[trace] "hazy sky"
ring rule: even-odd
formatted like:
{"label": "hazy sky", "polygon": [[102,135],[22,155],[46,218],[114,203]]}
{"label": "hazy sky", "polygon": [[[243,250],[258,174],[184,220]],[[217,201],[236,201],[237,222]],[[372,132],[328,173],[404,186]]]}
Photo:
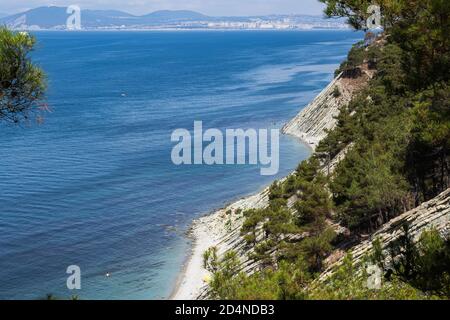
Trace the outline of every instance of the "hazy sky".
{"label": "hazy sky", "polygon": [[18,0],[14,1],[10,0],[0,0],[0,12],[7,13],[16,13],[40,6],[47,6],[51,5],[62,6],[67,6],[71,4],[78,4],[83,9],[116,9],[126,11],[135,14],[144,14],[163,9],[176,10],[182,9],[189,10],[194,10],[209,15],[219,16],[224,15],[258,15],[275,13],[276,14],[321,14],[323,6],[318,0]]}

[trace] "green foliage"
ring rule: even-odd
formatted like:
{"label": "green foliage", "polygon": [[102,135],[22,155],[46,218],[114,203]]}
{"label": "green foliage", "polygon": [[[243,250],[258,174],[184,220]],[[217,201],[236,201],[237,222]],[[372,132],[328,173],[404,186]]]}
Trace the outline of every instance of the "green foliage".
{"label": "green foliage", "polygon": [[[373,52],[373,55],[377,55],[377,70],[379,85],[386,94],[391,95],[401,95],[407,92],[408,88],[406,80],[407,76],[404,69],[403,60],[403,51],[397,44],[389,43],[382,48],[383,51]],[[383,92],[377,101],[382,101],[384,98]]]}
{"label": "green foliage", "polygon": [[267,269],[249,276],[243,273],[238,271],[236,256],[232,251],[220,262],[219,271],[213,272],[213,277],[210,286],[210,293],[212,297],[216,299],[247,300],[284,300],[305,299],[304,289],[311,279],[309,274],[306,270],[306,266],[302,259],[293,264],[281,262],[277,270]]}
{"label": "green foliage", "polygon": [[351,113],[351,109],[348,107],[341,107],[339,114],[336,118],[336,126],[334,130],[328,132],[327,137],[320,142],[316,150],[317,153],[325,160],[332,159],[349,144],[354,140],[355,130],[355,124],[352,120]]}
{"label": "green foliage", "polygon": [[[406,233],[390,251],[393,266],[389,266],[380,241],[374,240],[374,250],[367,259],[387,272],[380,291],[367,288],[368,275],[347,256],[335,274],[324,283],[315,280],[315,275],[323,271],[323,260],[332,252],[337,240],[326,219],[337,219],[354,233],[371,232],[394,217],[435,196],[450,186],[450,109],[449,54],[448,50],[450,1],[444,0],[409,1],[405,0],[378,0],[383,16],[384,34],[377,37],[372,34],[366,35],[366,41],[356,44],[349,53],[348,58],[336,72],[356,83],[365,68],[377,70],[367,87],[358,91],[347,106],[341,107],[336,126],[319,145],[314,156],[300,164],[295,173],[282,182],[276,182],[269,189],[269,208],[244,212],[245,221],[241,231],[252,251],[251,258],[262,261],[263,270],[250,276],[240,273],[233,254],[219,261],[212,251],[208,255],[215,279],[211,287],[216,298],[251,299],[425,299],[449,296],[450,280],[449,242],[434,231],[424,233],[416,246]],[[355,29],[366,29],[367,9],[374,2],[367,0],[320,0],[327,5],[325,12],[329,17],[346,17]],[[319,173],[324,162],[333,158],[346,149],[346,158],[339,163],[331,178]],[[294,210],[286,206],[295,201]],[[333,96],[338,97],[341,91],[335,90]]]}
{"label": "green foliage", "polygon": [[38,112],[46,109],[42,101],[45,89],[45,77],[43,71],[31,62],[29,55],[33,48],[35,43],[35,39],[26,33],[10,31],[4,27],[0,27],[0,121],[5,121],[15,123],[28,119],[31,112]]}
{"label": "green foliage", "polygon": [[271,186],[269,190],[269,198],[270,200],[283,197],[283,189],[279,182],[277,181],[275,181]]}
{"label": "green foliage", "polygon": [[229,232],[231,232],[232,228],[232,220],[230,219],[228,219],[225,225],[226,230]]}
{"label": "green foliage", "polygon": [[[310,271],[316,272],[321,269],[323,260],[332,249],[331,242],[334,237],[334,233],[327,229],[325,219],[330,216],[332,205],[326,185],[328,181],[326,177],[319,172],[320,162],[315,156],[310,159],[302,162],[298,167],[295,173],[283,182],[273,184],[270,191],[270,205],[265,209],[255,209],[249,210],[244,213],[245,220],[240,231],[248,245],[254,248],[251,258],[259,261],[265,265],[272,266],[278,261],[287,260],[294,263],[300,256],[306,262]],[[295,210],[287,209],[287,199],[294,196],[298,197],[294,206]],[[301,240],[305,234],[310,236],[302,242]],[[289,240],[293,237],[300,240]],[[278,252],[274,257],[273,252]]]}
{"label": "green foliage", "polygon": [[391,214],[402,211],[404,203],[408,197],[408,185],[401,173],[401,169],[396,167],[395,159],[386,147],[382,143],[376,144],[361,143],[348,153],[345,160],[338,166],[335,179],[331,185],[340,216],[346,225],[353,229],[358,228],[363,228],[372,231],[381,223],[387,222],[391,218]]}
{"label": "green foliage", "polygon": [[[435,231],[430,231],[423,234],[417,248],[417,256],[413,268],[420,271],[421,278],[406,278],[399,274],[391,274],[381,282],[381,288],[373,289],[369,287],[369,276],[361,266],[354,264],[351,254],[347,254],[342,263],[326,281],[314,281],[314,277],[310,270],[310,265],[300,256],[297,260],[280,262],[276,269],[272,268],[267,268],[251,275],[247,275],[239,271],[239,262],[234,252],[230,252],[221,260],[213,264],[215,269],[209,269],[212,273],[212,280],[210,284],[210,295],[216,299],[251,300],[382,300],[418,300],[448,298],[449,278],[448,272],[449,246]],[[379,242],[375,241],[375,248],[371,256],[374,263],[386,259],[381,253]]]}
{"label": "green foliage", "polygon": [[403,64],[407,73],[407,79],[412,88],[417,89],[423,89],[428,87],[435,82],[448,82],[449,78],[450,62],[449,48],[450,12],[450,3],[446,0],[426,0],[418,1],[398,0],[397,21],[389,30],[393,41],[399,44],[403,51]]}
{"label": "green foliage", "polygon": [[341,91],[340,93],[339,87],[336,86],[333,91],[333,97],[336,98],[340,97],[341,95]]}
{"label": "green foliage", "polygon": [[449,83],[438,82],[433,87],[416,94],[412,100],[413,108],[413,115],[415,119],[413,127],[411,131],[412,136],[408,151],[408,171],[410,179],[420,197],[421,202],[427,200],[450,186],[450,89]]}
{"label": "green foliage", "polygon": [[239,261],[235,252],[231,251],[227,252],[222,259],[219,259],[217,255],[217,248],[213,247],[204,253],[204,265],[205,269],[212,273],[213,277],[209,285],[212,297],[214,298],[227,299],[231,299],[236,296],[238,289],[237,285],[233,285],[232,281],[241,275],[239,272]]}
{"label": "green foliage", "polygon": [[343,263],[325,283],[317,283],[310,290],[308,298],[315,300],[411,300],[424,299],[428,298],[418,290],[407,284],[395,278],[388,282],[384,282],[380,289],[370,289],[368,286],[368,275],[363,272],[358,274],[358,267],[353,264],[352,256],[349,254],[344,259]]}
{"label": "green foliage", "polygon": [[244,212],[245,220],[241,228],[241,235],[244,235],[244,238],[248,244],[252,244],[255,245],[257,236],[258,226],[266,217],[266,210],[259,210],[253,209]]}
{"label": "green foliage", "polygon": [[450,241],[445,241],[436,230],[431,230],[423,233],[417,247],[416,259],[415,274],[411,282],[414,286],[426,292],[450,298]]}
{"label": "green foliage", "polygon": [[378,266],[380,269],[384,270],[385,268],[385,261],[386,257],[382,247],[379,237],[372,242],[372,246],[373,246],[372,252],[369,256],[369,260],[371,264]]}
{"label": "green foliage", "polygon": [[369,0],[348,0],[344,1],[336,0],[319,0],[326,4],[325,14],[330,17],[345,17],[348,19],[348,23],[353,27],[358,30],[365,29],[365,23],[369,15],[367,12],[368,7],[373,3]]}
{"label": "green foliage", "polygon": [[[361,75],[360,67],[363,63],[366,57],[365,47],[363,41],[353,45],[348,55],[348,59],[344,61],[336,71],[334,76],[338,76],[342,72],[344,77],[355,78]],[[337,98],[340,94],[333,95]]]}
{"label": "green foliage", "polygon": [[[301,193],[299,196],[299,200],[296,202],[295,207],[298,213],[297,222],[300,225],[315,224],[313,225],[323,224],[323,220],[330,215],[332,205],[330,197],[325,185],[317,182],[317,180],[313,182],[302,181],[300,189]],[[317,179],[326,180],[322,176]]]}
{"label": "green foliage", "polygon": [[428,231],[423,232],[417,244],[415,244],[410,236],[407,228],[405,228],[405,233],[391,249],[391,258],[394,262],[393,264],[394,274],[404,281],[426,293],[443,297],[450,298],[450,241],[444,239],[437,231],[432,229]]}
{"label": "green foliage", "polygon": [[317,172],[320,168],[320,164],[319,160],[315,157],[314,156],[307,160],[303,161],[297,168],[296,173],[297,173],[297,177],[307,182],[312,182],[316,177]]}
{"label": "green foliage", "polygon": [[331,187],[333,199],[343,223],[353,230],[361,230],[372,231],[386,221],[445,190],[449,185],[450,113],[448,83],[438,82],[431,88],[415,93],[407,81],[408,73],[404,64],[404,51],[398,44],[390,43],[380,49],[378,44],[371,46],[363,52],[368,58],[377,62],[377,73],[369,87],[358,94],[351,102],[347,108],[343,108],[337,119],[337,125],[319,145],[317,149],[322,158],[332,158],[352,142],[353,146],[336,170]]}
{"label": "green foliage", "polygon": [[321,271],[323,266],[323,262],[326,257],[332,252],[333,248],[331,243],[335,237],[335,233],[332,229],[328,228],[316,236],[309,237],[304,240],[300,243],[300,247],[307,262],[309,267],[309,271],[313,273]]}
{"label": "green foliage", "polygon": [[[420,1],[400,0],[379,0],[375,3],[380,6],[382,15],[382,24],[386,32],[390,35],[392,40],[402,48],[404,69],[407,73],[407,78],[412,86],[416,88],[424,88],[436,81],[448,81],[450,65],[449,51],[450,5],[447,0],[424,0]],[[357,29],[366,29],[366,21],[369,16],[368,6],[374,4],[371,0],[319,0],[326,4],[325,14],[330,17],[346,17],[350,25]]]}
{"label": "green foliage", "polygon": [[219,269],[219,259],[217,253],[217,249],[216,247],[212,247],[205,251],[203,255],[203,267],[207,270],[213,273],[217,272]]}
{"label": "green foliage", "polygon": [[265,231],[266,238],[271,237],[277,240],[280,240],[280,237],[285,234],[296,233],[297,229],[294,223],[293,224],[294,219],[290,211],[286,208],[281,208],[277,210],[270,210],[270,209],[266,211],[266,220],[263,226],[263,230]]}

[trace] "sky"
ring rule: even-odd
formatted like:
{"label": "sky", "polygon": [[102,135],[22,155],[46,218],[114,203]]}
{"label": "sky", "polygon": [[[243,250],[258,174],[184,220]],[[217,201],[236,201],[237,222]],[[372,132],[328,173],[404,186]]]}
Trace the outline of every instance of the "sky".
{"label": "sky", "polygon": [[66,6],[74,4],[78,4],[83,9],[113,9],[125,11],[133,14],[140,15],[159,10],[190,10],[197,11],[204,14],[214,16],[237,16],[256,15],[279,14],[299,14],[318,15],[322,14],[323,5],[317,0],[19,0],[15,1],[7,0],[0,0],[0,12],[9,14],[21,12],[41,6]]}

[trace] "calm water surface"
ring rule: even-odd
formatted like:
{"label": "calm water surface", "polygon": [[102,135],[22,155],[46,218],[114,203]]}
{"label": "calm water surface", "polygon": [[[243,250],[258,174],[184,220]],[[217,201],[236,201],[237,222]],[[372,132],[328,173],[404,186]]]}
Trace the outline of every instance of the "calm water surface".
{"label": "calm water surface", "polygon": [[[36,32],[38,42],[34,58],[48,74],[48,101],[52,111],[41,126],[14,127],[0,124],[0,287],[0,299],[35,299],[50,293],[65,298],[77,293],[82,299],[154,299],[168,297],[190,246],[184,234],[191,220],[232,200],[254,192],[291,171],[309,154],[309,150],[293,138],[282,136],[280,144],[280,171],[276,177],[262,177],[257,166],[174,166],[171,161],[171,132],[178,127],[192,130],[194,120],[202,120],[205,127],[226,128],[279,128],[325,87],[352,44],[361,38],[359,34],[346,31],[268,32],[89,32],[84,33]],[[66,267],[73,264],[80,266],[82,273],[82,290],[73,293],[66,288]]]}

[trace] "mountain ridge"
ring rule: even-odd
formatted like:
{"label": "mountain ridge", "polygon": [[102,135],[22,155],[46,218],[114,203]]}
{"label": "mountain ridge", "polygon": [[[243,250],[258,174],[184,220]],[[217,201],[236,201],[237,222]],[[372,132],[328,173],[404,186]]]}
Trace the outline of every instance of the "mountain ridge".
{"label": "mountain ridge", "polygon": [[[320,16],[296,15],[279,15],[228,17],[212,17],[195,11],[185,10],[161,10],[142,15],[135,15],[117,10],[95,10],[87,9],[81,11],[81,23],[83,29],[132,29],[175,28],[199,29],[203,28],[236,29],[284,29],[343,28],[345,25],[343,21],[328,21]],[[50,6],[44,6],[0,18],[0,23],[10,28],[24,30],[54,29],[61,30],[66,29],[66,22],[69,15],[66,11],[66,7]]]}

